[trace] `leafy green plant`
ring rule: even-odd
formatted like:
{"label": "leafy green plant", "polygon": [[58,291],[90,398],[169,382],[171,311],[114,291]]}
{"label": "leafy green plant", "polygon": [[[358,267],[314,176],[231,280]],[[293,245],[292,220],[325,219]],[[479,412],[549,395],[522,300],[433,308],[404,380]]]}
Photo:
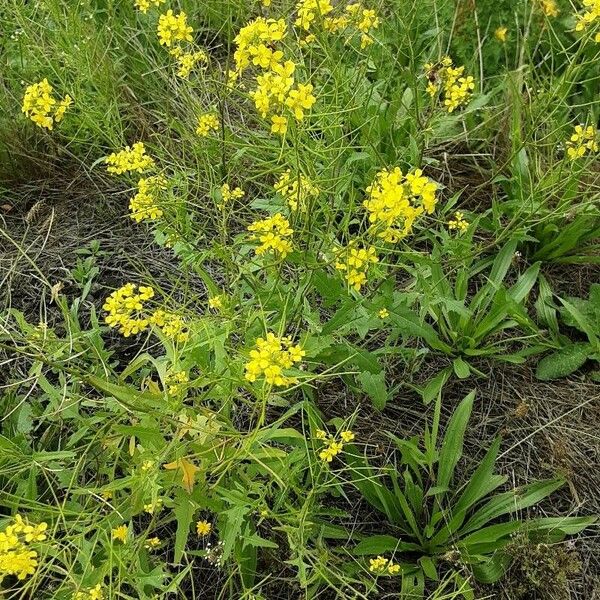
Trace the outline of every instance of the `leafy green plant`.
{"label": "leafy green plant", "polygon": [[[501,492],[497,491],[509,478],[493,473],[501,441],[497,438],[466,482],[461,484],[455,480],[455,470],[463,454],[464,436],[469,420],[475,396],[474,390],[460,402],[450,420],[443,438],[438,445],[439,419],[441,396],[437,403],[432,426],[424,431],[422,450],[418,438],[405,440],[392,436],[400,454],[398,467],[383,467],[384,476],[356,451],[348,454],[347,463],[353,483],[364,499],[386,518],[390,533],[364,536],[353,550],[355,556],[391,554],[401,569],[403,592],[417,598],[423,597],[425,579],[437,580],[444,569],[470,573],[480,582],[490,583],[500,580],[512,560],[505,549],[515,534],[519,533],[536,540],[555,541],[578,532],[596,521],[595,517],[527,518],[520,516],[521,511],[535,505],[563,485],[565,480],[558,479],[536,482],[523,487]],[[463,593],[465,598],[474,598],[469,585]]]}
{"label": "leafy green plant", "polygon": [[567,326],[578,330],[587,337],[587,341],[574,341],[566,335],[557,335],[561,347],[540,360],[537,366],[536,373],[537,378],[543,380],[550,380],[568,376],[584,365],[589,360],[600,361],[600,284],[591,284],[588,300],[576,297],[558,298],[562,306],[554,308],[547,302],[539,309],[544,311],[547,316],[549,310],[554,318],[552,322],[556,324],[557,311],[563,323]]}

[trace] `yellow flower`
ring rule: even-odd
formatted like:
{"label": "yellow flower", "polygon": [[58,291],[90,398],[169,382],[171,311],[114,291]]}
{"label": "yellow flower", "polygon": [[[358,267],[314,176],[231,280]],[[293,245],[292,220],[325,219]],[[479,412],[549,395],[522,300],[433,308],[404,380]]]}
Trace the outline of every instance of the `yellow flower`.
{"label": "yellow flower", "polygon": [[163,502],[161,498],[159,498],[154,502],[144,504],[144,511],[149,514],[154,514],[154,512],[162,506],[162,502]]}
{"label": "yellow flower", "polygon": [[354,440],[355,439],[355,435],[352,431],[348,430],[347,430],[340,432],[340,436],[343,441],[343,442],[348,443]]}
{"label": "yellow flower", "polygon": [[583,125],[575,126],[574,131],[567,143],[567,154],[571,160],[576,160],[590,154],[597,153],[599,150],[598,139],[598,133],[595,127],[591,125],[587,127]]}
{"label": "yellow flower", "polygon": [[357,247],[354,241],[351,241],[346,248],[342,248],[337,254],[337,258],[335,266],[337,270],[343,271],[346,273],[345,277],[348,285],[359,292],[367,280],[367,274],[370,264],[379,262],[375,248],[371,246],[364,248]]}
{"label": "yellow flower", "polygon": [[200,50],[193,52],[183,52],[180,47],[175,47],[170,52],[171,55],[175,56],[177,63],[178,70],[177,71],[177,75],[183,79],[187,79],[192,71],[196,66],[198,64],[206,64],[208,61],[208,56],[204,51]]}
{"label": "yellow flower", "polygon": [[540,7],[546,16],[553,17],[557,17],[560,12],[558,8],[555,0],[539,0]]}
{"label": "yellow flower", "polygon": [[105,160],[108,165],[107,170],[109,173],[120,174],[127,172],[141,172],[154,167],[154,160],[146,154],[145,145],[141,142],[136,142],[132,147],[126,146],[125,149],[119,152],[110,154]]}
{"label": "yellow flower", "polygon": [[209,534],[212,530],[212,524],[209,522],[205,520],[201,520],[197,522],[196,527],[197,534],[201,536],[205,536]]}
{"label": "yellow flower", "polygon": [[268,332],[265,338],[260,338],[256,340],[255,348],[250,351],[250,359],[245,366],[245,378],[253,383],[259,376],[264,375],[267,384],[282,387],[296,383],[296,378],[285,376],[285,370],[300,362],[305,353],[299,345],[294,345],[289,337],[278,338],[273,332]]}
{"label": "yellow flower", "polygon": [[161,175],[147,178],[143,178],[138,181],[138,192],[130,201],[129,207],[130,213],[130,217],[138,223],[144,220],[155,220],[159,218],[163,215],[163,211],[159,203],[161,193],[167,189],[167,180]]}
{"label": "yellow flower", "polygon": [[247,227],[248,230],[255,233],[251,236],[250,240],[258,240],[261,244],[255,249],[256,255],[262,255],[266,253],[272,253],[283,259],[292,251],[292,243],[290,239],[294,232],[289,222],[280,212],[273,216],[262,220],[256,221]]}
{"label": "yellow flower", "polygon": [[295,176],[289,169],[281,174],[274,186],[274,191],[282,196],[286,201],[292,210],[297,210],[299,206],[303,211],[307,211],[309,199],[318,197],[320,193],[319,188],[307,177],[301,173]]}
{"label": "yellow flower", "polygon": [[271,118],[272,123],[271,128],[271,133],[282,135],[286,134],[288,126],[288,121],[287,117],[278,115],[273,115]]}
{"label": "yellow flower", "polygon": [[495,39],[503,43],[506,42],[508,29],[505,27],[498,27],[495,31],[494,33]]}
{"label": "yellow flower", "polygon": [[318,429],[315,435],[316,439],[320,440],[324,440],[323,441],[327,439],[327,434],[324,430]]}
{"label": "yellow flower", "polygon": [[192,35],[193,29],[187,25],[187,16],[183,11],[175,15],[172,9],[169,9],[166,14],[162,14],[159,18],[158,29],[158,35],[160,44],[170,48],[175,41],[193,41]]}
{"label": "yellow flower", "polygon": [[430,64],[425,64],[425,72],[429,82],[427,88],[428,93],[433,96],[441,91],[441,99],[444,106],[448,112],[452,112],[459,107],[468,103],[475,87],[474,78],[471,76],[464,76],[464,66],[454,67],[451,57],[444,57],[439,63],[434,65]]}
{"label": "yellow flower", "polygon": [[162,309],[158,309],[148,317],[148,324],[157,327],[166,337],[178,342],[184,342],[188,340],[189,336],[189,332],[185,320],[180,316],[174,313],[166,311]]}
{"label": "yellow flower", "polygon": [[464,218],[463,212],[457,211],[454,214],[454,219],[448,220],[448,228],[451,230],[455,230],[461,233],[465,232],[468,228],[469,224]]}
{"label": "yellow flower", "polygon": [[53,89],[46,78],[41,81],[27,87],[23,98],[22,111],[30,120],[40,127],[52,130],[55,123],[59,123],[63,118],[66,111],[73,101],[71,97],[67,95],[59,102],[53,97]]}
{"label": "yellow flower", "polygon": [[219,129],[220,123],[218,116],[214,113],[205,113],[198,118],[198,122],[196,132],[199,136],[204,137],[208,137],[212,131],[216,131]]}
{"label": "yellow flower", "polygon": [[319,458],[325,462],[332,462],[333,458],[339,454],[343,449],[343,442],[337,442],[332,438],[328,443],[328,444],[319,454]]}
{"label": "yellow flower", "polygon": [[400,571],[400,567],[399,565],[384,557],[379,555],[374,559],[370,559],[369,562],[370,563],[369,570],[377,574],[384,574],[397,575]]}
{"label": "yellow flower", "polygon": [[124,524],[112,530],[112,539],[121,541],[124,545],[126,543],[129,531],[128,526]]}
{"label": "yellow flower", "polygon": [[311,93],[314,87],[310,84],[298,84],[297,88],[290,91],[285,101],[286,106],[294,113],[295,118],[299,121],[303,120],[304,116],[304,110],[308,110],[313,106],[316,101],[315,96]]}
{"label": "yellow flower", "polygon": [[332,11],[333,11],[333,7],[329,0],[300,0],[296,5],[297,17],[295,21],[295,26],[308,31],[316,20],[320,20]]}
{"label": "yellow flower", "polygon": [[104,600],[105,596],[101,584],[98,584],[92,588],[76,592],[73,597],[73,600]]}
{"label": "yellow flower", "polygon": [[105,301],[103,309],[108,313],[105,318],[105,322],[111,327],[117,327],[120,333],[126,337],[137,334],[145,330],[149,324],[149,319],[143,312],[145,302],[154,296],[154,290],[150,287],[140,286],[138,290],[136,284],[128,283],[112,293]]}
{"label": "yellow flower", "polygon": [[385,319],[390,316],[388,315],[390,314],[387,308],[383,308],[378,311],[378,315],[381,319]]}
{"label": "yellow flower", "polygon": [[184,371],[175,371],[167,374],[166,378],[165,383],[167,390],[168,396],[176,396],[182,393],[186,389],[186,385],[189,381],[189,375]]}
{"label": "yellow flower", "polygon": [[167,0],[134,0],[134,6],[142,12],[147,13],[152,4],[157,7],[162,4]]}
{"label": "yellow flower", "polygon": [[160,544],[160,538],[156,537],[151,537],[153,538],[149,538],[145,541],[144,546],[147,549],[153,549],[157,548]]}
{"label": "yellow flower", "polygon": [[222,201],[219,208],[223,208],[225,204],[234,199],[241,199],[246,193],[239,187],[232,188],[226,183],[220,187],[221,197]]}

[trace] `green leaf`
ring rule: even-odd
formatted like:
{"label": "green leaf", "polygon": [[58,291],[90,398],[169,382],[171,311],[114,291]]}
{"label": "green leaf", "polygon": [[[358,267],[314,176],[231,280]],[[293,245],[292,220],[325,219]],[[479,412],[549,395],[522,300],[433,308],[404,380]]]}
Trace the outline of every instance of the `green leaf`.
{"label": "green leaf", "polygon": [[390,535],[373,535],[361,540],[353,550],[352,553],[357,556],[401,552],[419,551],[420,546],[413,543],[403,542],[399,539]]}
{"label": "green leaf", "polygon": [[363,390],[371,399],[375,408],[382,411],[385,407],[388,399],[388,392],[386,382],[385,372],[381,371],[376,374],[366,371],[359,373],[357,378]]}
{"label": "green leaf", "polygon": [[469,364],[459,357],[456,357],[453,362],[453,368],[456,375],[459,379],[467,379],[470,375],[470,369]]}
{"label": "green leaf", "polygon": [[455,411],[451,418],[446,431],[440,452],[436,485],[440,487],[449,487],[450,482],[456,465],[462,455],[464,435],[470,417],[475,395],[474,389],[463,399]]}
{"label": "green leaf", "polygon": [[592,353],[593,349],[590,344],[582,342],[572,344],[541,359],[538,364],[536,370],[536,377],[540,380],[544,381],[566,377],[581,367]]}
{"label": "green leaf", "polygon": [[177,522],[177,527],[175,539],[174,554],[174,563],[179,564],[186,546],[190,531],[190,527],[196,507],[195,503],[191,500],[189,495],[180,488],[175,489],[174,505],[174,511]]}
{"label": "green leaf", "polygon": [[439,579],[434,561],[430,557],[426,556],[421,556],[418,561],[426,577],[432,580],[436,581]]}
{"label": "green leaf", "polygon": [[472,565],[473,574],[478,582],[490,584],[495,583],[501,579],[510,565],[512,560],[512,558],[504,552],[496,552],[490,560],[479,564]]}

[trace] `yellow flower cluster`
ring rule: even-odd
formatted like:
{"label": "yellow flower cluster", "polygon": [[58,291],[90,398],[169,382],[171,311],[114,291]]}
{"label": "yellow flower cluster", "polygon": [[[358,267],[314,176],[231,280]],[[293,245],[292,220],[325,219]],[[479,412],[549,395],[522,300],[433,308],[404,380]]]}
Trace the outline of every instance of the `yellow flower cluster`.
{"label": "yellow flower cluster", "polygon": [[374,247],[363,248],[357,247],[353,240],[338,254],[335,266],[339,270],[345,272],[345,278],[349,286],[359,292],[367,280],[367,274],[370,264],[375,263],[379,260]]}
{"label": "yellow flower cluster", "polygon": [[159,201],[161,192],[167,189],[167,181],[162,175],[147,178],[143,178],[138,181],[138,192],[129,202],[130,217],[138,223],[145,219],[152,220],[160,218],[163,214]]}
{"label": "yellow flower cluster", "polygon": [[55,123],[59,123],[62,120],[67,109],[73,102],[72,98],[67,94],[60,102],[53,96],[53,89],[46,78],[41,81],[27,87],[23,98],[22,111],[30,120],[40,127],[52,130]]}
{"label": "yellow flower cluster", "polygon": [[226,298],[225,294],[219,294],[212,297],[208,299],[208,304],[211,309],[216,310],[223,310]]}
{"label": "yellow flower cluster", "polygon": [[454,219],[448,220],[448,228],[451,230],[456,230],[461,233],[465,232],[468,228],[469,224],[464,218],[464,214],[460,211],[456,211],[454,214]]}
{"label": "yellow flower cluster", "polygon": [[90,588],[76,592],[73,597],[73,600],[104,600],[105,597],[103,591],[101,584],[98,584],[92,588]]}
{"label": "yellow flower cluster", "polygon": [[216,131],[219,129],[220,123],[218,116],[214,113],[206,113],[200,116],[199,115],[196,131],[197,134],[202,137],[208,137],[212,131]]}
{"label": "yellow flower cluster", "polygon": [[8,525],[4,531],[0,533],[0,583],[5,576],[16,576],[18,580],[23,580],[34,573],[37,566],[37,552],[28,546],[31,542],[39,542],[46,539],[47,523],[43,522],[34,526],[17,514],[12,524]]}
{"label": "yellow flower cluster", "polygon": [[150,550],[155,549],[159,546],[161,542],[160,538],[156,537],[151,537],[146,540],[144,544],[145,548]]}
{"label": "yellow flower cluster", "polygon": [[595,127],[591,126],[584,127],[583,125],[577,125],[567,144],[567,154],[572,161],[583,157],[587,154],[595,153],[599,151],[598,138],[598,133]]}
{"label": "yellow flower cluster", "polygon": [[142,312],[146,301],[154,297],[154,291],[151,287],[139,286],[139,290],[136,292],[137,286],[132,283],[128,283],[110,294],[103,305],[103,309],[108,313],[105,318],[105,322],[111,327],[118,327],[120,333],[127,337],[134,335],[143,331],[149,326],[149,320],[146,314]]}
{"label": "yellow flower cluster", "polygon": [[109,155],[105,160],[106,164],[108,165],[107,170],[109,173],[120,174],[128,172],[136,172],[140,173],[155,166],[154,160],[146,154],[145,147],[142,142],[136,142],[132,147],[126,146],[124,150]]}
{"label": "yellow flower cluster", "polygon": [[369,564],[370,562],[369,571],[379,574],[386,574],[395,575],[400,572],[400,564],[394,563],[389,559],[387,559],[379,555],[374,559],[370,559]]}
{"label": "yellow flower cluster", "polygon": [[334,436],[325,434],[327,433],[322,430],[318,430],[316,435],[317,439],[324,441],[325,445],[319,453],[319,458],[325,462],[332,463],[333,458],[343,451],[344,443],[349,443],[355,439],[355,435],[351,430],[346,430],[339,432],[340,440],[339,442]]}
{"label": "yellow flower cluster", "polygon": [[193,42],[192,34],[194,29],[187,24],[187,16],[183,11],[175,15],[172,9],[168,9],[167,13],[163,14],[159,17],[158,30],[158,35],[160,44],[170,48],[174,42],[181,41]]}
{"label": "yellow flower cluster", "polygon": [[180,77],[185,79],[189,77],[190,74],[197,64],[207,65],[208,61],[208,55],[202,50],[200,50],[185,52],[181,47],[177,46],[170,50],[170,54],[176,58],[178,70],[176,74]]}
{"label": "yellow flower cluster", "polygon": [[297,17],[294,24],[297,27],[307,31],[310,29],[315,20],[321,19],[333,11],[333,7],[329,0],[300,0],[296,5]]}
{"label": "yellow flower cluster", "polygon": [[221,201],[219,204],[219,208],[223,208],[226,204],[232,200],[237,199],[241,199],[246,193],[239,187],[232,188],[226,183],[220,187]]}
{"label": "yellow flower cluster", "polygon": [[175,341],[183,343],[189,339],[189,332],[186,323],[182,317],[174,313],[158,309],[149,317],[149,324],[155,326],[162,331],[165,336]]}
{"label": "yellow flower cluster", "polygon": [[165,3],[166,0],[134,0],[134,6],[139,10],[145,14],[150,9],[152,5],[157,7],[161,4]]}
{"label": "yellow flower cluster", "polygon": [[284,20],[265,19],[260,16],[241,29],[235,39],[236,47],[234,55],[236,66],[233,78],[237,78],[245,68],[252,66],[260,68],[263,72],[256,76],[257,87],[250,92],[256,108],[263,118],[270,116],[272,133],[284,135],[288,128],[288,116],[283,113],[290,111],[298,122],[305,118],[305,111],[310,110],[316,101],[311,84],[298,84],[294,88],[296,64],[290,60],[284,60],[283,51],[276,48],[276,44],[286,37],[287,27]]}
{"label": "yellow flower cluster", "polygon": [[[586,9],[582,14],[576,15],[577,21],[576,28],[575,26],[576,31],[582,31],[586,29],[597,20],[600,20],[600,0],[583,0],[583,4]],[[600,33],[595,36],[595,42],[600,42]]]}
{"label": "yellow flower cluster", "polygon": [[434,211],[437,201],[436,196],[437,184],[433,182],[424,176],[420,168],[411,173],[403,174],[399,167],[390,170],[385,169],[377,173],[373,182],[366,190],[370,197],[362,203],[368,212],[372,230],[375,234],[387,242],[396,242],[411,233],[415,220],[424,213],[430,214]]}
{"label": "yellow flower cluster", "polygon": [[320,193],[320,189],[301,173],[293,176],[291,170],[287,169],[279,178],[274,186],[274,190],[282,196],[293,211],[297,210],[299,206],[303,211],[307,210],[309,199],[318,197]]}
{"label": "yellow flower cluster", "polygon": [[432,97],[440,94],[444,106],[448,112],[452,112],[459,107],[468,103],[475,85],[473,76],[464,76],[464,66],[454,67],[451,58],[446,56],[442,59],[440,63],[435,64],[429,63],[425,65],[426,74],[429,80],[427,91]]}
{"label": "yellow flower cluster", "polygon": [[503,43],[506,42],[508,30],[506,27],[499,27],[494,31],[494,36],[498,41]]}
{"label": "yellow flower cluster", "polygon": [[546,16],[553,17],[557,17],[560,12],[557,5],[556,0],[539,0],[540,7]]}
{"label": "yellow flower cluster", "polygon": [[254,349],[250,350],[250,359],[245,366],[245,378],[253,383],[262,374],[268,384],[276,386],[286,386],[296,383],[298,379],[284,375],[285,370],[293,367],[293,365],[300,362],[305,354],[300,345],[294,345],[289,337],[278,338],[274,333],[268,332],[265,338],[258,338]]}
{"label": "yellow flower cluster", "polygon": [[181,370],[167,374],[165,383],[167,387],[167,392],[169,396],[176,396],[180,394],[185,388],[185,384],[189,383],[189,377],[186,371]]}
{"label": "yellow flower cluster", "polygon": [[375,10],[363,8],[360,3],[354,3],[347,6],[346,10],[349,15],[348,25],[353,26],[359,31],[361,32],[361,48],[363,49],[373,43],[373,39],[369,33],[372,29],[377,29],[380,23],[380,20],[375,11]]}
{"label": "yellow flower cluster", "polygon": [[259,241],[260,245],[255,249],[256,255],[262,255],[271,252],[283,259],[292,251],[292,242],[289,238],[293,235],[294,231],[290,226],[289,222],[280,212],[273,216],[265,219],[253,222],[247,229],[252,232],[255,232],[250,239]]}

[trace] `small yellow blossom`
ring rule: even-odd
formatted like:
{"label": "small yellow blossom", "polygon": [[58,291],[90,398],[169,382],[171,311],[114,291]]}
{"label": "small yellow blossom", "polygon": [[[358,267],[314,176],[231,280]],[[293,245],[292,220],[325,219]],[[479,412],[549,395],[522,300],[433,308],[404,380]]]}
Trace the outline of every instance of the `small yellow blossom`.
{"label": "small yellow blossom", "polygon": [[216,131],[219,129],[220,123],[218,116],[214,113],[205,113],[198,118],[198,121],[196,131],[197,134],[202,137],[208,137],[212,131]]}
{"label": "small yellow blossom", "polygon": [[255,348],[250,351],[250,359],[245,366],[245,378],[253,383],[259,376],[264,375],[267,384],[282,387],[296,383],[296,378],[285,376],[285,370],[292,368],[294,364],[301,362],[305,353],[299,345],[294,345],[289,337],[277,337],[273,332],[268,332],[265,338],[260,338],[256,340]]}
{"label": "small yellow blossom", "polygon": [[138,9],[145,14],[149,10],[152,5],[157,7],[162,4],[167,0],[134,0],[134,6]]}
{"label": "small yellow blossom", "polygon": [[464,218],[464,214],[457,210],[454,214],[454,219],[448,220],[448,228],[451,230],[455,230],[461,233],[465,232],[468,228],[469,224]]}
{"label": "small yellow blossom", "polygon": [[148,472],[154,470],[156,466],[156,462],[151,460],[148,460],[144,461],[141,467],[141,471],[144,472]]}
{"label": "small yellow blossom", "polygon": [[198,64],[206,65],[208,61],[208,57],[205,51],[199,50],[192,52],[184,52],[181,48],[177,46],[170,51],[170,54],[176,58],[177,64],[177,75],[186,80]]}
{"label": "small yellow blossom", "polygon": [[148,319],[149,325],[153,325],[159,329],[168,338],[174,341],[181,342],[186,342],[189,338],[189,331],[185,320],[180,316],[174,313],[166,311],[162,309],[158,309],[151,314]]}
{"label": "small yellow blossom", "polygon": [[226,183],[221,186],[220,190],[221,198],[220,208],[223,208],[225,204],[235,199],[241,199],[245,194],[244,190],[239,187],[231,188],[229,184]]}
{"label": "small yellow blossom", "polygon": [[137,334],[145,330],[149,325],[149,319],[143,311],[145,303],[154,296],[154,291],[151,287],[139,286],[139,288],[134,284],[128,283],[112,293],[105,301],[103,308],[108,314],[105,318],[105,322],[111,327],[117,327],[120,333],[126,337]]}
{"label": "small yellow blossom", "polygon": [[539,0],[540,7],[546,16],[551,17],[557,17],[560,12],[557,5],[556,0]]}
{"label": "small yellow blossom", "polygon": [[383,308],[379,310],[378,313],[379,318],[384,319],[388,318],[390,313],[389,312],[387,308]]}
{"label": "small yellow blossom", "polygon": [[[598,142],[598,133],[595,127],[591,125],[587,126],[581,125],[576,125],[574,131],[567,143],[567,154],[571,160],[576,160],[590,154],[597,153],[599,149]],[[600,6],[600,0],[599,1],[599,8]]]}
{"label": "small yellow blossom", "polygon": [[268,253],[273,253],[283,260],[292,250],[292,243],[290,239],[294,232],[289,222],[280,212],[273,216],[265,219],[253,222],[247,229],[252,232],[254,232],[250,239],[259,241],[260,245],[256,247],[255,251],[257,255],[262,255]]}
{"label": "small yellow blossom", "polygon": [[158,30],[158,35],[160,44],[170,48],[175,41],[193,41],[192,34],[194,29],[187,25],[187,16],[183,11],[175,15],[172,9],[168,9],[167,13],[163,14],[159,17]]}
{"label": "small yellow blossom", "polygon": [[165,383],[167,390],[168,396],[176,396],[182,393],[186,388],[186,384],[189,383],[189,377],[186,371],[175,371],[167,374],[166,378]]}
{"label": "small yellow blossom", "polygon": [[357,246],[354,241],[351,241],[346,248],[341,249],[337,254],[335,266],[337,270],[345,272],[345,278],[349,286],[358,291],[367,283],[367,274],[370,264],[377,263],[379,259],[373,246],[362,248]]}
{"label": "small yellow blossom", "polygon": [[154,160],[146,154],[145,145],[141,142],[136,142],[132,147],[126,146],[125,149],[119,152],[110,154],[105,160],[106,164],[108,165],[107,170],[109,173],[120,174],[127,172],[136,172],[140,173],[146,170],[154,167]]}
{"label": "small yellow blossom", "polygon": [[428,81],[427,92],[433,97],[439,93],[443,105],[448,112],[452,112],[461,106],[466,105],[469,101],[475,86],[473,77],[464,75],[465,66],[454,67],[451,57],[444,57],[438,64],[425,64],[425,71]]}
{"label": "small yellow blossom", "polygon": [[271,128],[271,132],[275,134],[284,135],[286,134],[288,127],[288,121],[287,117],[279,115],[273,115],[271,118],[272,123]]}
{"label": "small yellow blossom", "polygon": [[121,541],[124,545],[126,543],[129,531],[128,526],[124,524],[112,530],[112,539]]}
{"label": "small yellow blossom", "polygon": [[104,600],[105,598],[101,583],[96,585],[92,588],[88,588],[84,590],[81,590],[75,593],[72,600]]}
{"label": "small yellow blossom", "polygon": [[212,524],[209,522],[205,520],[201,520],[196,523],[196,528],[197,534],[201,536],[205,536],[209,534],[212,530]]}
{"label": "small yellow blossom", "polygon": [[208,300],[208,306],[214,310],[222,310],[224,307],[224,303],[225,295],[223,294],[219,294],[221,295],[217,295],[210,297]]}
{"label": "small yellow blossom", "polygon": [[149,538],[145,541],[144,546],[147,549],[155,549],[159,546],[161,542],[160,538],[156,537],[153,537]]}
{"label": "small yellow blossom", "polygon": [[161,175],[140,179],[137,186],[138,188],[136,195],[131,198],[129,205],[130,217],[138,223],[144,220],[155,220],[159,218],[164,214],[160,204],[160,196],[167,188],[167,180]]}
{"label": "small yellow blossom", "polygon": [[144,504],[144,511],[149,514],[152,514],[162,507],[163,502],[161,498],[159,498],[154,502]]}
{"label": "small yellow blossom", "polygon": [[333,458],[342,452],[343,448],[343,442],[338,442],[333,439],[331,439],[328,444],[319,454],[319,458],[325,462],[332,462]]}
{"label": "small yellow blossom", "polygon": [[308,31],[316,21],[318,21],[334,10],[333,6],[329,0],[300,0],[296,5],[297,17],[294,24],[297,27]]}
{"label": "small yellow blossom", "polygon": [[73,101],[71,97],[67,94],[62,100],[58,101],[53,94],[53,88],[46,78],[41,81],[27,87],[23,98],[22,111],[30,120],[40,127],[52,130],[55,123],[59,123],[63,118],[66,111]]}
{"label": "small yellow blossom", "polygon": [[496,39],[496,40],[503,43],[506,42],[508,30],[506,27],[499,27],[495,30],[494,35]]}
{"label": "small yellow blossom", "polygon": [[379,555],[374,559],[370,559],[369,562],[370,563],[369,570],[377,574],[386,574],[395,575],[399,573],[401,569],[399,565],[384,557]]}
{"label": "small yellow blossom", "polygon": [[316,439],[320,440],[324,440],[323,441],[327,439],[327,434],[324,430],[318,429],[315,434]]}
{"label": "small yellow blossom", "polygon": [[355,435],[352,431],[348,430],[347,430],[339,432],[340,438],[344,441],[342,442],[348,443],[354,440],[355,439]]}

